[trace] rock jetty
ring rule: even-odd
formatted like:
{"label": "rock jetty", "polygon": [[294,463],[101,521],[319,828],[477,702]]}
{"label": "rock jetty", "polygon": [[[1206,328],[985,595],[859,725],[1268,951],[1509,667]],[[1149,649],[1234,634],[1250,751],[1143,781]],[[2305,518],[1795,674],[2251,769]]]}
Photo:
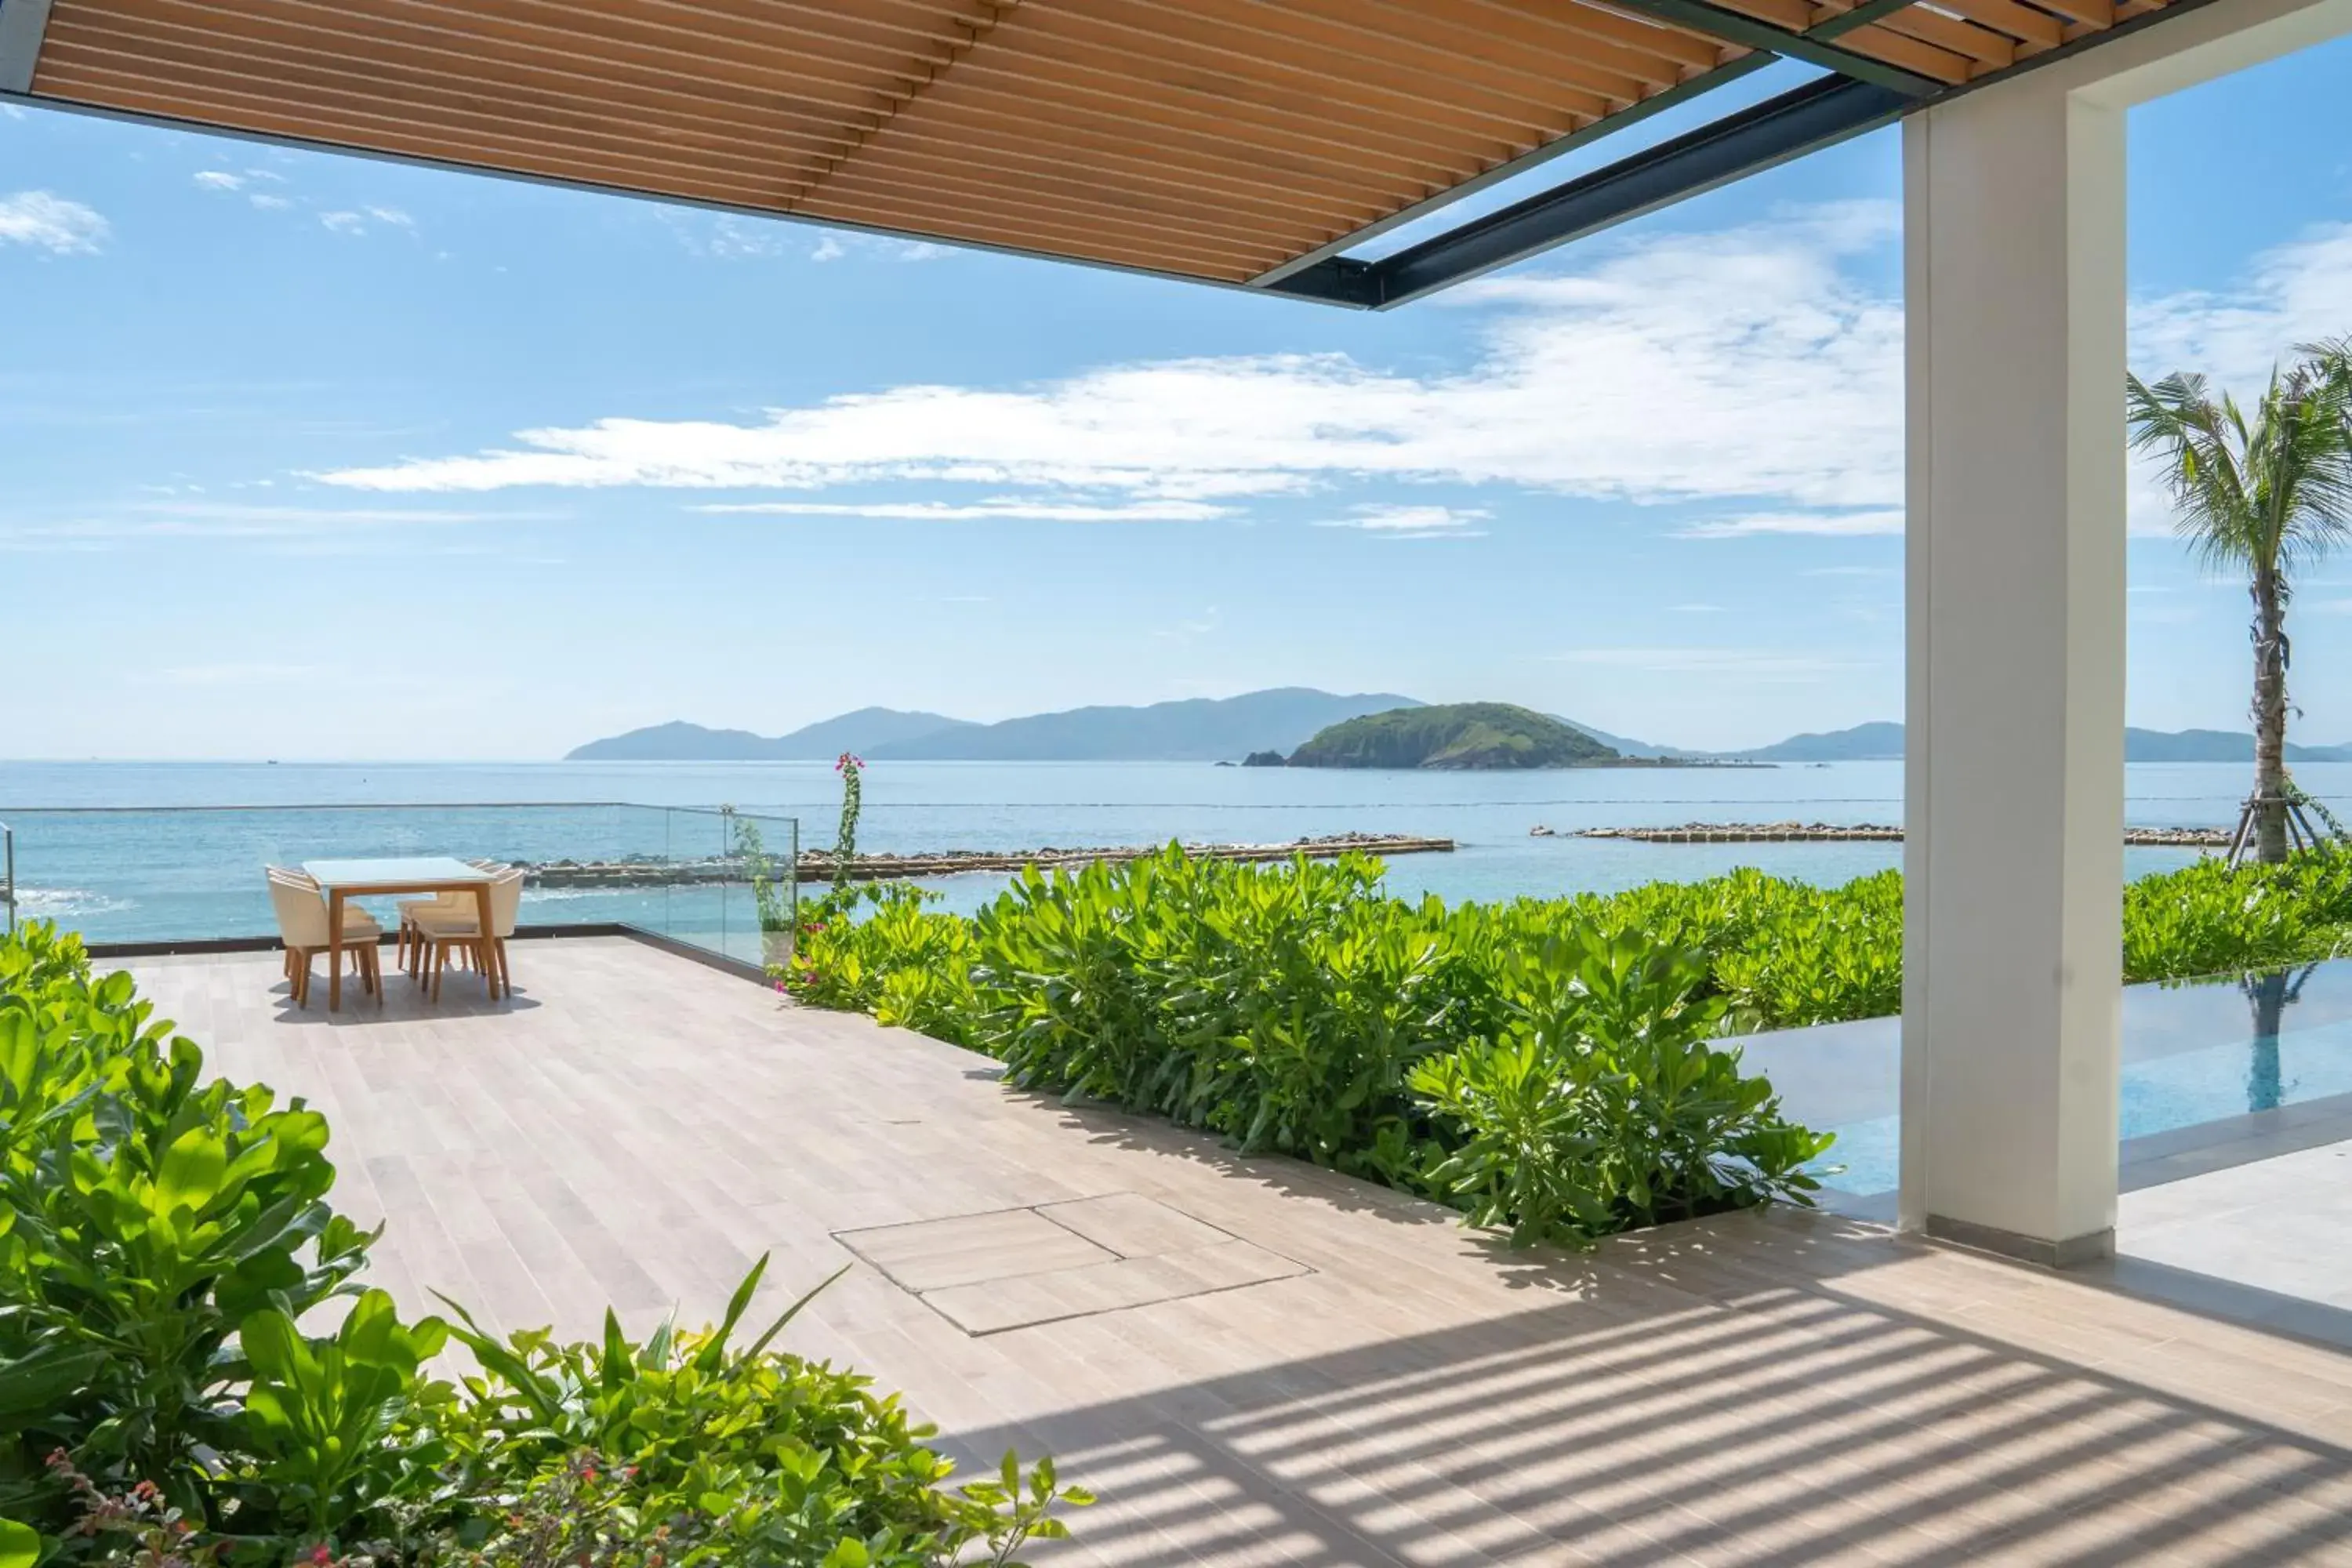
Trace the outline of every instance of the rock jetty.
{"label": "rock jetty", "polygon": [[[1608,826],[1574,829],[1570,837],[1616,839],[1647,843],[1824,842],[1900,842],[1905,836],[1901,826],[1877,824],[1838,825],[1793,821],[1768,824],[1692,823],[1670,826]],[[2202,848],[2227,848],[2231,832],[2223,828],[2126,826],[2123,840],[2127,847]],[[1539,826],[1530,831],[1536,837],[1555,837],[1549,828]]]}
{"label": "rock jetty", "polygon": [[[1086,847],[1046,847],[1019,851],[957,850],[900,855],[859,855],[854,858],[848,875],[855,880],[923,879],[979,872],[1011,873],[1030,866],[1074,868],[1099,862],[1123,862],[1159,853],[1164,845]],[[526,885],[554,888],[619,889],[746,882],[754,875],[751,864],[740,857],[671,859],[646,857],[607,861],[562,860],[525,865]],[[1280,862],[1300,855],[1325,859],[1353,852],[1381,855],[1451,852],[1457,847],[1452,838],[1397,834],[1341,834],[1273,844],[1187,844],[1182,847],[1192,857],[1242,862]],[[803,884],[830,882],[837,872],[835,858],[822,850],[803,852],[798,860],[797,878]]]}

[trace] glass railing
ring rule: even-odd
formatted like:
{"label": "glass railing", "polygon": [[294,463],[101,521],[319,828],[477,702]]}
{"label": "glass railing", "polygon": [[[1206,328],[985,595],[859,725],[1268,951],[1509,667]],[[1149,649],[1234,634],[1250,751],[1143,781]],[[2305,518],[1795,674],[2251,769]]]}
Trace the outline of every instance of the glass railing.
{"label": "glass railing", "polygon": [[798,823],[793,818],[709,809],[602,803],[165,808],[12,809],[0,840],[8,856],[0,881],[8,920],[51,920],[95,944],[157,944],[274,937],[277,929],[262,868],[330,858],[444,856],[515,863],[527,868],[519,924],[525,928],[630,927],[750,963],[775,961],[761,924],[762,889],[772,923],[788,931],[797,891]]}

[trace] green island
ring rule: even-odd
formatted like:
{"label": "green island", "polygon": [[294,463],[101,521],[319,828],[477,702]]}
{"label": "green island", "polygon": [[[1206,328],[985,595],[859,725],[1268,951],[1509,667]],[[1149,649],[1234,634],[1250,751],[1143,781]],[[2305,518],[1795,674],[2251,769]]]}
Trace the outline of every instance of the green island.
{"label": "green island", "polygon": [[1559,720],[1511,703],[1472,702],[1398,709],[1344,721],[1319,731],[1292,753],[1286,764],[1292,767],[1486,770],[1622,765],[1632,762],[1612,747]]}

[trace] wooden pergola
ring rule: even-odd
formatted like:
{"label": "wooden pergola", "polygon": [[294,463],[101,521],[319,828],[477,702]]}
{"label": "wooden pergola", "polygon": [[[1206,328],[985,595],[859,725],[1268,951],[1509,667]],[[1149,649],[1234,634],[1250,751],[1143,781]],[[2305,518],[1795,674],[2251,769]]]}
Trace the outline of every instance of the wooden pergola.
{"label": "wooden pergola", "polygon": [[[2057,58],[2162,14],[2161,0],[0,0],[0,98],[1160,274],[1360,307],[1385,307],[1868,129],[1999,77]],[[1821,68],[1815,80],[1374,262],[1347,254],[1388,227],[1740,79],[1781,57]]]}

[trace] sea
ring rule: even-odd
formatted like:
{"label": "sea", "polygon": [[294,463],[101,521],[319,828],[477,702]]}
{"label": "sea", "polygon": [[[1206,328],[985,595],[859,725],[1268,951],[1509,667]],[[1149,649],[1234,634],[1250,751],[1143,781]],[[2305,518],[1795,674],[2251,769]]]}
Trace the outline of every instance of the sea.
{"label": "sea", "polygon": [[[537,861],[718,855],[727,843],[723,805],[756,822],[772,851],[834,843],[841,784],[830,763],[0,763],[0,818],[13,844],[19,918],[54,919],[97,942],[148,942],[264,934],[271,928],[261,866],[336,856],[431,853]],[[1827,886],[1899,864],[1899,844],[1773,843],[1654,845],[1572,837],[1590,826],[1793,820],[1845,825],[1900,823],[1903,769],[1895,761],[1705,768],[1459,773],[1246,769],[1202,763],[877,762],[866,771],[858,847],[865,851],[1007,850],[1189,842],[1268,843],[1359,831],[1453,837],[1454,852],[1399,856],[1387,862],[1386,887],[1400,896],[1492,900],[1703,879],[1745,865]],[[532,889],[523,918],[544,923],[620,919],[683,933],[722,930],[726,949],[744,947],[749,892]],[[2250,777],[2244,763],[2134,763],[2126,767],[2127,819],[2142,826],[2216,826],[2233,822]],[[2352,817],[2352,763],[2298,766],[2304,788]],[[946,909],[971,910],[1003,890],[1002,875],[971,873],[933,883]],[[2134,877],[2189,862],[2192,850],[2127,849],[2126,872]]]}

